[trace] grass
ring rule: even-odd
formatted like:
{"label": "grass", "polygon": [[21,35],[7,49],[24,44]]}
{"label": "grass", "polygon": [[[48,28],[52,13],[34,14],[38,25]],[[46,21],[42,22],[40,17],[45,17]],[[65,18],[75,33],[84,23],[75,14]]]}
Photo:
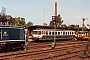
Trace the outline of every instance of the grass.
{"label": "grass", "polygon": [[88,55],[89,52],[90,54],[90,40],[88,40],[88,42],[84,49],[84,50],[81,51],[79,55],[79,57],[84,58],[90,57]]}
{"label": "grass", "polygon": [[55,55],[53,54],[49,54],[50,57],[53,57]]}

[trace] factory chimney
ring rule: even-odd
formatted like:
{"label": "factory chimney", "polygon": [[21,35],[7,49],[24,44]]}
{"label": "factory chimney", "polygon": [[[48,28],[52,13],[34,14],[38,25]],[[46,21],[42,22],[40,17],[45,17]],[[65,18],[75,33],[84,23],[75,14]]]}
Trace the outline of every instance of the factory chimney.
{"label": "factory chimney", "polygon": [[55,8],[54,12],[54,16],[57,16],[57,2],[55,2],[54,10]]}

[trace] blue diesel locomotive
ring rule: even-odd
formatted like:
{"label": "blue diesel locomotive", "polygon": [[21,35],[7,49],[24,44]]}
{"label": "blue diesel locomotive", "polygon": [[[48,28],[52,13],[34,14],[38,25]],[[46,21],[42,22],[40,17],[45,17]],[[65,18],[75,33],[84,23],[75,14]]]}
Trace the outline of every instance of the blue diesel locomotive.
{"label": "blue diesel locomotive", "polygon": [[19,48],[23,48],[24,44],[25,46],[24,33],[24,26],[0,26],[0,49],[5,49],[3,48],[8,49],[12,49]]}

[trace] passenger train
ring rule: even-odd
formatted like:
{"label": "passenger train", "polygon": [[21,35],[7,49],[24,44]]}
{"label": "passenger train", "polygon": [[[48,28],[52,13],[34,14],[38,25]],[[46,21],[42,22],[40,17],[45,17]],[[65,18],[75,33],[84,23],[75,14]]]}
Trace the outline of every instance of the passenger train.
{"label": "passenger train", "polygon": [[24,44],[25,46],[24,33],[24,27],[22,26],[0,26],[0,49],[5,49],[3,48],[8,49],[21,48],[23,48]]}
{"label": "passenger train", "polygon": [[67,30],[55,29],[57,30],[51,29],[36,29],[32,31],[33,40],[35,41],[38,40],[53,40],[55,37],[56,41],[57,39],[61,40],[66,39],[71,39],[75,38],[76,34],[75,35],[75,31],[71,30]]}

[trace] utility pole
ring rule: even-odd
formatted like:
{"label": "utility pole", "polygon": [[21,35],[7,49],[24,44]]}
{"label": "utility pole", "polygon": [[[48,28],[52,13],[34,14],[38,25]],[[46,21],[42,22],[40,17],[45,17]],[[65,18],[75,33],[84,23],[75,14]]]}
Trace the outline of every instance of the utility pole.
{"label": "utility pole", "polygon": [[45,7],[44,10],[44,15],[43,20],[43,24],[44,26],[45,16]]}
{"label": "utility pole", "polygon": [[2,7],[1,14],[0,12],[1,16],[5,16],[6,10],[6,8]]}

